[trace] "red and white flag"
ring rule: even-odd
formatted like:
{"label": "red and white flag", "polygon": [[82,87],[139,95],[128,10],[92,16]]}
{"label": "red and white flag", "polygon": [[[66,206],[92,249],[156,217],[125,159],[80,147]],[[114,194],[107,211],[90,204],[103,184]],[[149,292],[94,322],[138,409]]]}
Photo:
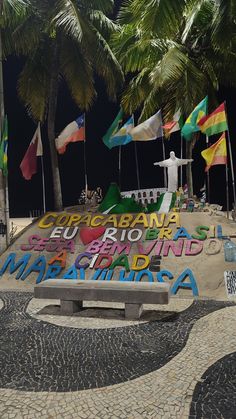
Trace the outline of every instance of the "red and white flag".
{"label": "red and white flag", "polygon": [[28,148],[20,165],[20,167],[23,177],[27,180],[31,180],[32,176],[37,173],[37,157],[43,155],[41,136],[40,123],[39,123],[37,128]]}
{"label": "red and white flag", "polygon": [[173,117],[173,121],[169,122],[166,123],[163,127],[163,128],[165,131],[166,136],[169,137],[171,134],[181,130],[181,129],[183,125],[183,118],[179,109],[174,115]]}
{"label": "red and white flag", "polygon": [[66,150],[67,144],[72,143],[80,141],[85,141],[85,116],[84,114],[80,116],[76,119],[76,120],[67,125],[57,138],[55,139],[55,143],[57,150],[59,154],[64,154]]}

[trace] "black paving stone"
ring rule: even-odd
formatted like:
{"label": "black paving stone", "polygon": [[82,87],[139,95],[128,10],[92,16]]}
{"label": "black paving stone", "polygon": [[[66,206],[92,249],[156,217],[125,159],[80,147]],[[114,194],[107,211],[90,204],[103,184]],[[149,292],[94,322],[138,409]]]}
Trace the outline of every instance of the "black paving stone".
{"label": "black paving stone", "polygon": [[81,329],[61,327],[32,318],[26,312],[27,306],[33,295],[29,293],[7,292],[0,292],[0,297],[4,302],[4,306],[0,312],[0,388],[5,388],[29,391],[51,391],[64,392],[103,387],[120,383],[137,378],[162,367],[182,350],[186,343],[190,332],[195,322],[202,317],[212,312],[234,304],[229,302],[203,301],[196,301],[185,311],[170,319],[121,328],[109,329]]}
{"label": "black paving stone", "polygon": [[[190,414],[197,417],[206,419],[211,418],[236,419],[236,352],[222,358],[214,364],[205,372],[201,378],[201,382],[198,382],[195,388],[191,405]],[[232,334],[236,332],[232,330]]]}

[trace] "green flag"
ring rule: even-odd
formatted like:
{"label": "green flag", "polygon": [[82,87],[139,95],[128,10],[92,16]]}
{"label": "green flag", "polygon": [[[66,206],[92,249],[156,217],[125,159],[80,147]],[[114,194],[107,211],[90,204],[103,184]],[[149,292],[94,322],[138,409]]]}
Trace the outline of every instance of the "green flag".
{"label": "green flag", "polygon": [[8,158],[7,154],[8,144],[8,123],[7,116],[5,116],[4,119],[2,135],[2,137],[0,145],[0,169],[1,169],[4,176],[8,176]]}
{"label": "green flag", "polygon": [[198,125],[197,125],[201,118],[202,118],[207,115],[208,105],[208,96],[206,96],[195,108],[191,114],[190,114],[185,123],[181,131],[182,134],[184,138],[188,141],[190,141],[194,132],[196,132],[200,131],[200,129]]}
{"label": "green flag", "polygon": [[123,111],[121,108],[115,119],[109,128],[106,133],[103,137],[103,141],[106,146],[110,149],[112,148],[110,141],[111,137],[118,131],[122,122],[123,116]]}

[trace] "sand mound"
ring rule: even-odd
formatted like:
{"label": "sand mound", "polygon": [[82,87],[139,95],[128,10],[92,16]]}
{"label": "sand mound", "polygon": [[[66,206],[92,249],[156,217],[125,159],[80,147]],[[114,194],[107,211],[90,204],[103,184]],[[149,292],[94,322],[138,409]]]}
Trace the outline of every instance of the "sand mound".
{"label": "sand mound", "polygon": [[[160,255],[160,272],[151,272],[154,281],[158,277],[174,285],[183,272],[190,269],[197,286],[199,297],[223,299],[227,298],[224,280],[224,270],[236,270],[236,263],[225,262],[223,236],[230,236],[236,243],[236,224],[223,216],[211,215],[203,212],[160,215],[155,213],[147,215],[143,214],[104,215],[100,213],[48,213],[38,221],[32,224],[21,234],[1,257],[1,274],[0,287],[25,290],[32,289],[41,274],[43,281],[47,277],[48,269],[54,270],[48,264],[56,255],[61,254],[61,260],[52,264],[57,272],[56,277],[61,278],[77,274],[78,279],[84,275],[84,279],[104,278],[109,279],[131,278],[135,255],[145,255],[147,259],[141,258],[137,264],[144,263],[144,259],[151,261],[151,257]],[[89,264],[97,258],[93,255],[101,253],[110,256],[103,260],[102,264],[112,258],[113,263],[121,256],[124,266],[115,266],[111,276],[111,271],[101,271],[88,266],[84,271],[78,270],[79,265]],[[176,296],[192,297],[194,290],[178,288]],[[141,275],[139,270],[134,270],[133,280],[150,280],[150,275]],[[86,252],[92,257],[79,257]],[[125,272],[128,262],[131,272]],[[191,282],[188,276],[183,282]],[[204,233],[206,237],[202,240],[199,239]],[[147,264],[145,272],[151,268]],[[77,259],[77,270],[74,266]],[[195,251],[197,255],[189,255]],[[64,259],[65,267],[61,266]],[[155,224],[157,219],[159,227]],[[21,259],[23,264],[18,264]],[[168,271],[165,276],[163,271]],[[106,234],[107,240],[103,239]]]}

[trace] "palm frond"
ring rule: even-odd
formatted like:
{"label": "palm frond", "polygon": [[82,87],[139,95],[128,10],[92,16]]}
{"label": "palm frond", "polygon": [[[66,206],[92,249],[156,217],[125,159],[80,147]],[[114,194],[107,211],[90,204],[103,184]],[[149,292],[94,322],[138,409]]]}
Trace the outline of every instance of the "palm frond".
{"label": "palm frond", "polygon": [[73,0],[57,0],[55,6],[55,17],[53,18],[53,22],[57,28],[63,29],[68,35],[74,38],[79,42],[81,42],[83,35],[83,31],[81,25],[81,21],[82,17],[81,10],[78,6],[77,1]]}
{"label": "palm frond", "polygon": [[152,89],[149,78],[149,68],[145,68],[135,77],[134,77],[128,85],[124,92],[122,96],[122,106],[127,114],[132,114],[140,108]]}
{"label": "palm frond", "polygon": [[[11,53],[22,54],[20,55],[26,56],[30,54],[37,48],[41,41],[43,36],[43,32],[42,23],[38,15],[31,14],[24,17],[21,22],[12,29],[12,33],[11,37],[12,43],[12,51],[8,51]],[[40,32],[40,27],[42,29]]]}
{"label": "palm frond", "polygon": [[3,14],[5,14],[9,9],[10,8],[14,10],[17,14],[21,14],[23,9],[24,10],[26,9],[24,8],[30,5],[29,0],[4,0],[2,1],[3,9]]}
{"label": "palm frond", "polygon": [[143,107],[139,120],[139,122],[143,122],[144,120],[148,118],[152,115],[157,112],[158,109],[160,109],[162,102],[161,90],[152,88],[150,92],[147,96],[144,102]]}
{"label": "palm frond", "polygon": [[211,24],[214,13],[214,6],[212,1],[198,0],[198,2],[194,2],[191,8],[189,4],[185,12],[185,27],[184,27],[181,39],[183,44],[190,38],[194,38],[195,45],[206,33]]}
{"label": "palm frond", "polygon": [[158,85],[160,87],[167,83],[171,83],[174,81],[179,79],[184,74],[185,70],[189,68],[193,72],[195,77],[199,79],[199,83],[201,80],[202,73],[195,67],[193,63],[188,56],[187,52],[183,46],[176,44],[178,43],[171,42],[169,44],[169,48],[162,58],[157,64],[150,75],[151,79],[154,85]]}
{"label": "palm frond", "polygon": [[132,5],[133,4],[133,0],[123,0],[117,17],[117,21],[121,26],[127,25],[132,23],[134,25],[132,26],[137,26],[137,22],[138,24],[140,20],[137,13],[134,17],[134,15]]}
{"label": "palm frond", "polygon": [[117,93],[121,88],[123,84],[124,80],[122,69],[118,61],[113,53],[111,49],[102,36],[97,32],[96,35],[97,41],[96,46],[96,50],[94,50],[93,59],[93,65],[94,69],[98,75],[102,77],[106,84],[106,89],[109,97],[115,100]]}
{"label": "palm frond", "polygon": [[109,96],[112,100],[115,100],[117,92],[122,86],[124,81],[122,69],[120,65],[106,40],[103,37],[95,27],[86,19],[82,19],[81,23],[84,35],[82,40],[81,45],[89,60],[95,72],[105,81],[106,85],[107,92]]}
{"label": "palm frond", "polygon": [[50,80],[50,73],[51,51],[48,44],[44,42],[39,46],[27,61],[19,77],[17,88],[19,96],[31,117],[37,121],[43,121],[45,117],[47,108],[49,90]]}
{"label": "palm frond", "polygon": [[113,11],[114,5],[114,0],[80,0],[80,2],[81,6],[85,9],[96,10],[98,10],[106,14],[110,13]]}
{"label": "palm frond", "polygon": [[67,37],[63,39],[60,59],[61,65],[61,71],[65,78],[69,88],[72,97],[77,104],[81,109],[87,110],[92,104],[96,96],[96,92],[94,87],[93,72],[90,62],[86,59],[86,55],[80,49],[77,43]]}
{"label": "palm frond", "polygon": [[170,36],[177,33],[179,29],[179,23],[182,18],[185,6],[186,6],[186,0],[134,0],[130,6],[130,9],[134,16],[134,18],[139,16],[140,20],[140,25],[146,33],[158,34],[161,37]]}
{"label": "palm frond", "polygon": [[111,40],[111,46],[115,54],[119,59],[119,60],[123,62],[127,54],[127,52],[137,41],[137,32],[133,25],[129,24],[130,25],[125,25],[121,26],[121,28],[120,32],[116,33],[113,34]]}
{"label": "palm frond", "polygon": [[124,28],[122,28],[121,32],[114,35],[111,42],[114,52],[122,66],[127,73],[132,72],[134,73],[138,71],[147,66],[152,66],[162,56],[165,49],[165,43],[161,40],[157,39],[153,39],[147,38],[143,39],[141,32],[137,30],[132,26],[127,26]]}
{"label": "palm frond", "polygon": [[93,26],[107,39],[114,33],[119,31],[119,26],[110,19],[102,12],[98,10],[94,10],[89,13],[89,19]]}
{"label": "palm frond", "polygon": [[236,23],[235,19],[236,13],[236,4],[235,0],[218,0],[215,3],[215,16],[212,23],[212,39],[213,43],[217,45],[221,48],[228,50],[231,44],[232,36],[236,35]]}
{"label": "palm frond", "polygon": [[6,28],[13,27],[17,25],[29,9],[29,0],[3,0],[2,3],[1,27]]}

